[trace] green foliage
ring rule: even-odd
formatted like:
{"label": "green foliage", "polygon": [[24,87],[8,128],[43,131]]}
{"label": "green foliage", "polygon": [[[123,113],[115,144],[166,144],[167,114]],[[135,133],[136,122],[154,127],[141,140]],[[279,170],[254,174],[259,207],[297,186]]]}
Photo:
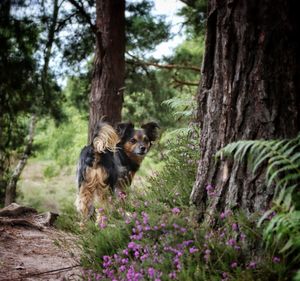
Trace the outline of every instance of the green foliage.
{"label": "green foliage", "polygon": [[34,114],[40,117],[46,115],[54,117],[57,121],[63,118],[61,110],[61,92],[50,71],[44,82],[46,92],[42,88],[41,83],[42,79],[41,70],[43,64],[40,59],[39,50],[45,48],[46,43],[41,39],[44,30],[40,27],[41,22],[35,17],[31,17],[29,10],[29,5],[32,10],[37,10],[40,8],[39,4],[24,0],[25,1],[1,1],[0,6],[0,91],[1,92],[0,99],[0,198],[3,198],[2,194],[10,175],[11,163],[18,157],[18,153],[22,150],[26,140],[25,137],[28,133],[29,115]]}
{"label": "green foliage", "polygon": [[50,165],[48,166],[44,169],[43,174],[45,178],[52,178],[58,175],[59,173],[58,167],[55,165]]}
{"label": "green foliage", "polygon": [[146,52],[150,50],[154,50],[157,45],[163,41],[167,40],[169,36],[169,26],[166,22],[164,16],[153,16],[151,12],[153,8],[153,1],[145,0],[140,1],[136,1],[128,2],[126,6],[126,41],[127,45],[126,47],[127,51],[142,52]]}
{"label": "green foliage", "polygon": [[187,32],[193,36],[194,35],[204,34],[205,22],[207,15],[207,0],[188,0],[186,1],[182,1],[187,4],[177,13],[185,18],[185,25],[187,29]]}
{"label": "green foliage", "polygon": [[231,155],[238,161],[242,161],[247,156],[249,156],[249,160],[253,167],[253,172],[255,172],[263,165],[267,162],[266,179],[267,185],[270,185],[275,182],[278,187],[283,188],[299,185],[300,175],[300,134],[295,139],[289,140],[273,140],[265,141],[267,140],[240,141],[229,144],[217,153],[216,157],[219,157]]}
{"label": "green foliage", "polygon": [[[249,219],[241,213],[237,214],[229,213],[221,214],[221,219],[217,227],[213,225],[199,225],[194,219],[194,207],[188,207],[189,197],[194,180],[199,152],[197,147],[190,146],[191,139],[184,136],[177,139],[171,144],[165,165],[162,171],[152,176],[147,187],[130,189],[125,200],[114,198],[110,209],[105,209],[102,214],[107,220],[107,224],[97,227],[90,225],[82,232],[83,250],[84,248],[83,265],[88,269],[82,278],[93,280],[111,280],[110,274],[115,274],[121,278],[131,279],[126,274],[133,271],[140,274],[140,280],[151,280],[151,272],[162,280],[170,280],[176,276],[176,280],[232,280],[236,281],[273,280],[289,280],[291,274],[287,271],[286,260],[278,257],[277,246],[270,249],[261,249],[261,256],[257,257],[251,250],[258,247],[263,236],[262,230],[256,227],[257,218],[255,217]],[[121,271],[121,259],[128,260],[124,262],[125,274]],[[131,248],[136,246],[138,250]]]}
{"label": "green foliage", "polygon": [[61,167],[65,165],[75,165],[78,159],[80,151],[87,141],[87,122],[86,118],[81,116],[76,109],[71,107],[66,109],[66,113],[70,121],[62,123],[57,127],[52,120],[43,120],[39,122],[37,130],[37,134],[35,144],[39,147],[39,151],[36,156],[41,159],[55,160],[57,164]]}
{"label": "green foliage", "polygon": [[289,267],[291,268],[300,262],[300,257],[299,253],[300,249],[300,197],[299,190],[300,168],[300,133],[296,138],[289,140],[269,140],[241,141],[229,144],[218,152],[216,156],[221,157],[231,155],[238,161],[242,161],[247,157],[253,168],[254,173],[262,167],[266,167],[266,185],[276,184],[277,190],[277,195],[274,200],[272,209],[266,212],[260,220],[259,225],[261,225],[271,216],[273,217],[270,222],[266,224],[264,232],[264,238],[268,247],[272,248],[276,246],[280,248],[280,253],[290,260]]}

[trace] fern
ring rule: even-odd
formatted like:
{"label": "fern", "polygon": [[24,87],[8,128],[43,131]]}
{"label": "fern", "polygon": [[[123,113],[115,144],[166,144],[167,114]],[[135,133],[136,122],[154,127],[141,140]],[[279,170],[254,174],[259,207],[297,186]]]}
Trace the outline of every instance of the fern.
{"label": "fern", "polygon": [[231,156],[237,161],[241,162],[247,157],[249,162],[252,166],[254,173],[261,167],[265,165],[266,169],[266,185],[275,184],[280,191],[273,201],[273,208],[265,213],[257,225],[262,226],[265,221],[269,219],[271,214],[275,211],[276,215],[269,221],[264,230],[264,236],[267,246],[271,247],[276,246],[280,247],[279,253],[289,259],[292,266],[300,262],[300,198],[299,193],[300,171],[300,133],[296,138],[289,140],[256,140],[240,141],[229,144],[216,153],[216,159]]}
{"label": "fern", "polygon": [[285,188],[289,186],[293,183],[297,183],[299,186],[300,176],[300,133],[295,139],[289,140],[252,140],[240,141],[228,144],[228,145],[217,152],[216,157],[221,158],[228,156],[233,156],[235,160],[240,162],[244,160],[247,155],[248,157],[248,161],[252,164],[254,173],[263,165],[267,163],[266,180],[268,186],[275,182],[277,186]]}

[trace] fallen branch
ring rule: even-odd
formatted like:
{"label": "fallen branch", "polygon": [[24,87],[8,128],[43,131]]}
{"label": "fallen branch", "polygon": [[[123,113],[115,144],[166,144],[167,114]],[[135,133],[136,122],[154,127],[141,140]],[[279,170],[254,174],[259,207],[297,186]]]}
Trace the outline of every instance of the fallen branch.
{"label": "fallen branch", "polygon": [[[72,269],[80,266],[80,264],[75,264],[77,265],[61,268],[60,268],[53,270],[46,271],[42,272],[32,273],[28,273],[24,274],[19,277],[11,279],[9,280],[24,280],[24,278],[30,278],[36,276],[44,275],[48,275],[57,273],[65,271],[68,271]],[[7,281],[7,279],[0,279],[0,281]]]}

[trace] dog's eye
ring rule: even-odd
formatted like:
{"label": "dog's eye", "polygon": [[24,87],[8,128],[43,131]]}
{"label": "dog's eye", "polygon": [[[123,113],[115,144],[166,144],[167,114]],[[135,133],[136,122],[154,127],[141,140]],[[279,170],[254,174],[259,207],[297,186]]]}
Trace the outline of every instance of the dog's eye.
{"label": "dog's eye", "polygon": [[136,139],[132,138],[131,140],[130,138],[130,142],[133,144],[135,144],[137,142]]}

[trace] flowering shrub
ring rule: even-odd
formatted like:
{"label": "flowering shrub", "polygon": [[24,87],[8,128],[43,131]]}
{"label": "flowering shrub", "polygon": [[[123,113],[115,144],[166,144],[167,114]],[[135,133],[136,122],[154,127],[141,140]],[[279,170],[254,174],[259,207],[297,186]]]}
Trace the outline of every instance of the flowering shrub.
{"label": "flowering shrub", "polygon": [[[164,214],[157,216],[150,207],[147,211],[143,210],[146,205],[139,202],[130,204],[137,208],[131,212],[125,211],[126,206],[118,208],[118,221],[113,221],[111,226],[109,221],[104,229],[99,225],[98,235],[102,236],[101,243],[106,244],[111,243],[109,252],[105,247],[100,249],[93,261],[94,271],[84,271],[85,280],[126,280],[131,281],[148,280],[255,280],[263,274],[263,280],[271,280],[272,276],[278,276],[283,270],[281,257],[264,251],[262,257],[255,257],[248,248],[256,241],[261,239],[261,234],[251,226],[250,222],[236,216],[231,212],[220,213],[220,222],[217,227],[201,226],[194,222],[187,207],[165,207]],[[111,230],[115,233],[121,230],[127,236],[120,245],[115,238],[122,235],[111,236]],[[115,223],[118,223],[120,227],[116,227]],[[149,201],[145,204],[149,207]]]}
{"label": "flowering shrub", "polygon": [[[128,191],[126,199],[121,196],[113,202],[115,207],[111,210],[101,211],[101,219],[96,227],[92,224],[83,237],[83,245],[85,253],[83,260],[83,266],[88,269],[83,272],[83,279],[88,280],[129,280],[181,280],[185,281],[194,280],[206,281],[215,280],[225,281],[288,280],[289,275],[286,270],[284,257],[280,256],[274,247],[271,251],[262,247],[262,230],[256,227],[257,217],[248,220],[241,214],[235,214],[229,210],[225,210],[216,217],[211,225],[199,225],[193,218],[193,207],[189,207],[189,196],[195,176],[196,166],[196,161],[199,152],[180,144],[176,144],[176,155],[167,164],[161,174],[150,180],[151,187],[145,191],[137,189],[132,193]],[[209,199],[216,195],[213,185],[208,185],[206,191]],[[256,256],[256,248],[260,248],[260,255]]]}

